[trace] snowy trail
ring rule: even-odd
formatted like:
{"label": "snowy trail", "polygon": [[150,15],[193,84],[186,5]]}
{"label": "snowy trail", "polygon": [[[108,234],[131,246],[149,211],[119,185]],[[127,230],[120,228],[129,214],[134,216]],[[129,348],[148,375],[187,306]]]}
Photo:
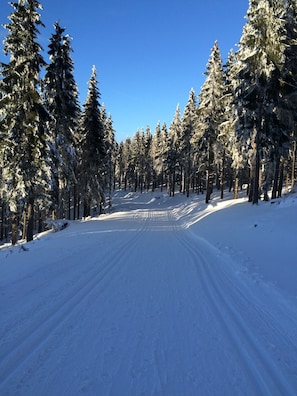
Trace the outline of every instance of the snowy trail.
{"label": "snowy trail", "polygon": [[[5,289],[1,294],[0,363],[0,395],[6,395],[135,395],[193,396],[198,395],[297,395],[297,313],[275,294],[252,282],[236,271],[236,266],[208,243],[184,227],[172,210],[158,210],[153,207],[115,214],[96,220],[73,224],[60,234],[52,234],[31,245],[28,252],[11,254],[6,257],[8,264],[19,260],[17,276],[4,273]],[[39,263],[25,267],[20,264],[24,253],[28,259],[41,256]],[[45,242],[48,247],[46,256],[42,255]]]}

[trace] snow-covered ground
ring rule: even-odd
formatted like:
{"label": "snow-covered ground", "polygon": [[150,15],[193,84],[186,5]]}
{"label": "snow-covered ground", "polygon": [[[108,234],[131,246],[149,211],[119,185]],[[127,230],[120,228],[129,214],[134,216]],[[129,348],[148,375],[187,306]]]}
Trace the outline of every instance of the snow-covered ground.
{"label": "snow-covered ground", "polygon": [[170,396],[272,395],[297,396],[297,194],[291,194],[280,200],[252,206],[242,198],[236,201],[214,198],[208,207],[203,202],[204,196],[192,196],[188,199],[181,195],[170,198],[161,192],[141,194],[119,192],[115,194],[113,213],[83,221],[71,222],[65,230],[41,235],[22,249],[21,245],[0,250],[0,395],[51,396],[55,395]]}

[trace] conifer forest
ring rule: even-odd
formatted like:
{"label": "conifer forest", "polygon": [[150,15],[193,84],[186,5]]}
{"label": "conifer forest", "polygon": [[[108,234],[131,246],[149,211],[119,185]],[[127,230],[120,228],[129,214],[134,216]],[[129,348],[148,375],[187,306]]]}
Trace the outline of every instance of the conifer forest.
{"label": "conifer forest", "polygon": [[177,106],[170,125],[147,126],[145,130],[131,131],[131,137],[117,143],[112,117],[102,103],[95,65],[90,72],[87,96],[83,105],[79,102],[70,37],[65,28],[56,23],[47,49],[43,49],[38,41],[40,30],[44,27],[41,18],[42,3],[36,0],[19,0],[11,3],[12,9],[6,27],[6,36],[2,46],[7,62],[0,64],[0,241],[11,240],[14,245],[19,238],[31,241],[35,232],[40,232],[57,219],[77,219],[101,213],[111,207],[112,192],[116,189],[128,189],[141,192],[161,189],[173,197],[178,192],[188,196],[192,193],[204,194],[206,204],[210,202],[213,189],[220,189],[222,199],[226,190],[233,191],[236,200],[239,190],[245,187],[251,204],[257,204],[260,199],[268,200],[280,197],[284,187],[293,189],[296,177],[297,101],[297,0],[250,0],[244,27],[235,52],[231,50],[223,62],[218,41],[214,42],[206,63],[204,84],[198,94],[191,89],[184,110]]}

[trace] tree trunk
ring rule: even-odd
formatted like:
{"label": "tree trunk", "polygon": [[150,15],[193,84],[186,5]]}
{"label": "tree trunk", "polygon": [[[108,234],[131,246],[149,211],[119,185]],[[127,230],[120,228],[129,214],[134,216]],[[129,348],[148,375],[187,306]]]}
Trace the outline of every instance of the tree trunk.
{"label": "tree trunk", "polygon": [[284,176],[284,160],[281,160],[280,164],[279,179],[277,195],[280,198],[282,195],[283,180]]}
{"label": "tree trunk", "polygon": [[254,204],[258,204],[259,196],[259,190],[260,170],[260,151],[259,138],[260,138],[259,134],[259,130],[254,131],[255,135],[254,148],[255,152],[255,156],[254,163],[252,167],[252,172],[251,186],[250,199],[248,199],[252,202],[253,206]]}
{"label": "tree trunk", "polygon": [[208,159],[207,179],[206,194],[206,196],[205,203],[208,204],[210,200],[211,195],[213,191],[213,187],[214,169],[213,163],[214,161],[214,153],[211,146],[210,148],[209,146]]}
{"label": "tree trunk", "polygon": [[34,228],[34,198],[30,197],[29,199],[28,208],[28,217],[27,236],[27,242],[31,241],[33,240]]}
{"label": "tree trunk", "polygon": [[238,199],[239,182],[239,178],[237,177],[235,178],[234,187],[234,199]]}
{"label": "tree trunk", "polygon": [[85,198],[84,201],[83,215],[84,217],[85,218],[90,216],[91,209],[91,205],[90,204],[89,199]]}
{"label": "tree trunk", "polygon": [[295,179],[295,172],[296,156],[296,141],[294,141],[293,146],[292,163],[292,168],[291,183],[291,187],[292,191],[294,189]]}
{"label": "tree trunk", "polygon": [[224,181],[225,183],[224,176],[225,163],[226,158],[225,149],[223,151],[222,165],[221,174],[221,199],[225,198],[224,197]]}
{"label": "tree trunk", "polygon": [[274,178],[272,192],[271,198],[274,199],[276,198],[277,194],[278,184],[279,180],[280,166],[280,157],[278,154],[275,161],[275,163]]}
{"label": "tree trunk", "polygon": [[27,214],[25,208],[23,211],[23,227],[22,236],[22,240],[25,240],[26,236],[27,226]]}
{"label": "tree trunk", "polygon": [[11,239],[12,245],[15,245],[17,243],[18,237],[18,217],[17,213],[13,213],[11,217]]}

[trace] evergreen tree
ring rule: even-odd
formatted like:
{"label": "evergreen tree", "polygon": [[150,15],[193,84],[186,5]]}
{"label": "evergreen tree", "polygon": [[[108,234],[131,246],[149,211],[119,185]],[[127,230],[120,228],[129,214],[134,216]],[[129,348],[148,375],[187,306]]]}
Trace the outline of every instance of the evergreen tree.
{"label": "evergreen tree", "polygon": [[159,121],[155,129],[155,133],[153,137],[152,146],[153,165],[154,181],[153,183],[154,187],[152,188],[156,188],[160,187],[162,192],[164,183],[166,178],[165,175],[165,171],[164,156],[167,150],[167,129],[166,124],[163,124],[162,129]]}
{"label": "evergreen tree", "polygon": [[280,3],[267,0],[250,0],[246,24],[239,44],[238,59],[235,103],[237,120],[236,125],[236,133],[238,148],[243,158],[247,158],[251,169],[251,178],[250,199],[254,204],[258,202],[260,185],[260,167],[261,163],[265,166],[273,161],[277,161],[282,138],[277,117],[277,109],[279,105],[280,77],[284,59],[284,28],[283,21],[280,15]]}
{"label": "evergreen tree", "polygon": [[168,149],[166,159],[168,172],[169,184],[169,195],[174,197],[175,193],[176,182],[180,180],[180,166],[181,144],[182,128],[181,121],[180,108],[178,104],[172,123],[171,123],[169,128],[168,141]]}
{"label": "evergreen tree", "polygon": [[[287,0],[284,9],[285,31],[286,35],[285,40],[284,65],[282,74],[281,95],[284,101],[284,105],[282,109],[279,113],[279,118],[282,125],[285,125],[286,130],[290,132],[291,142],[290,152],[291,163],[290,167],[291,173],[290,177],[291,179],[291,185],[292,189],[294,186],[296,171],[297,160],[296,162],[297,119],[297,115],[296,111],[297,105],[297,5],[296,0]],[[277,186],[274,186],[272,194],[272,198],[275,198]],[[280,196],[280,187],[277,192]],[[281,187],[281,179],[279,184]]]}
{"label": "evergreen tree", "polygon": [[6,194],[12,213],[12,242],[16,244],[17,236],[16,225],[18,208],[22,207],[27,211],[28,219],[26,237],[28,242],[33,239],[33,222],[34,210],[36,202],[44,199],[48,182],[46,162],[46,137],[45,122],[47,118],[47,113],[43,105],[40,95],[40,72],[45,63],[40,53],[42,49],[37,40],[39,26],[43,26],[39,12],[42,8],[39,2],[35,0],[20,0],[11,4],[14,10],[9,17],[10,23],[5,25],[8,34],[4,42],[4,52],[9,58],[9,64],[2,64],[2,72],[1,89],[2,95],[0,107],[1,111],[1,122],[0,127],[2,144],[1,145],[3,164],[3,176],[6,186]]}
{"label": "evergreen tree", "polygon": [[197,120],[196,113],[196,97],[195,93],[193,89],[191,89],[186,107],[185,108],[181,123],[182,132],[181,141],[181,160],[183,172],[183,193],[186,193],[187,197],[189,197],[190,187],[190,181],[192,174],[192,168],[193,162],[192,160],[193,156],[192,143],[192,139],[195,133]]}
{"label": "evergreen tree", "polygon": [[147,192],[152,184],[153,174],[153,166],[152,149],[152,145],[153,137],[150,129],[148,125],[145,134],[145,148],[144,157],[145,163],[144,161],[145,182],[145,187]]}
{"label": "evergreen tree", "polygon": [[88,94],[84,105],[81,117],[79,129],[80,136],[79,167],[78,175],[79,179],[79,187],[84,206],[84,217],[90,216],[91,212],[91,206],[94,202],[99,208],[99,214],[102,210],[102,205],[105,201],[103,188],[104,180],[104,160],[106,155],[106,151],[104,139],[104,126],[102,122],[100,111],[100,102],[99,104],[100,95],[98,86],[96,69],[94,65],[89,82]]}
{"label": "evergreen tree", "polygon": [[[231,50],[228,55],[227,62],[224,67],[224,82],[223,95],[221,99],[221,104],[224,110],[224,111],[221,115],[221,123],[218,129],[219,129],[217,149],[217,156],[221,160],[217,162],[221,165],[221,175],[220,179],[221,187],[221,199],[223,199],[224,193],[224,184],[226,173],[229,177],[229,188],[231,192],[233,175],[232,168],[232,144],[234,140],[234,116],[233,118],[234,111],[233,107],[234,95],[234,67],[236,63],[236,57],[233,51]],[[238,171],[237,169],[235,176],[234,196],[237,197],[238,183]]]}
{"label": "evergreen tree", "polygon": [[117,144],[115,138],[115,132],[113,128],[113,123],[111,115],[106,115],[106,110],[104,104],[101,108],[101,120],[104,127],[104,140],[106,153],[105,160],[105,174],[104,189],[108,192],[109,208],[112,205],[111,201],[112,191],[114,189],[115,181],[115,170],[117,153],[118,149]]}
{"label": "evergreen tree", "polygon": [[218,42],[215,42],[213,46],[208,64],[207,63],[206,79],[203,85],[199,96],[198,117],[198,136],[195,136],[195,141],[198,142],[198,146],[200,149],[200,156],[203,152],[204,155],[202,159],[205,164],[206,172],[206,197],[205,202],[208,203],[210,199],[213,188],[214,179],[216,170],[215,163],[219,164],[219,149],[218,151],[219,143],[218,137],[219,133],[219,126],[223,121],[224,108],[222,98],[224,95],[224,76],[221,57]]}
{"label": "evergreen tree", "polygon": [[132,155],[134,175],[134,179],[133,183],[135,193],[139,189],[142,194],[144,186],[145,168],[145,136],[143,130],[137,130],[132,140],[131,148],[132,150]]}
{"label": "evergreen tree", "polygon": [[65,203],[67,197],[70,193],[70,188],[76,184],[75,170],[76,160],[75,135],[77,131],[78,121],[80,110],[77,87],[73,74],[74,70],[74,65],[70,55],[72,50],[70,42],[70,37],[64,33],[65,29],[60,27],[59,23],[54,23],[55,33],[51,36],[48,54],[50,57],[50,63],[47,67],[43,85],[43,91],[45,103],[50,115],[50,120],[48,121],[49,139],[49,143],[51,151],[51,188],[52,206],[55,211],[59,208],[59,217],[64,217]]}
{"label": "evergreen tree", "polygon": [[121,160],[123,164],[124,184],[124,189],[126,190],[129,188],[131,188],[134,181],[134,164],[132,150],[132,143],[131,138],[128,137],[125,141],[123,145],[123,148]]}

